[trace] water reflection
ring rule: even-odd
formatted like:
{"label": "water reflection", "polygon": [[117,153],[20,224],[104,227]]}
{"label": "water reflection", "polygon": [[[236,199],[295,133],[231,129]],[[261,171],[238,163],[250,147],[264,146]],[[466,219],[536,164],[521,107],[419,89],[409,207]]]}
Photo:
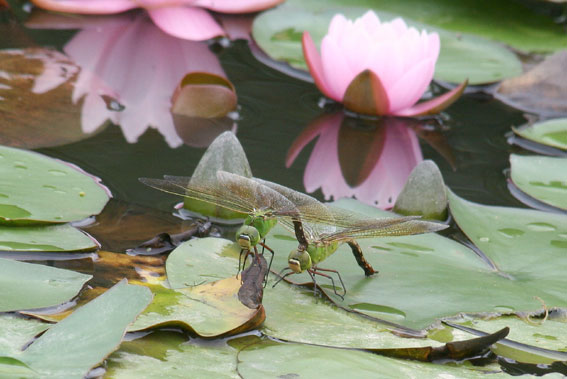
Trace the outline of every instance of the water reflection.
{"label": "water reflection", "polygon": [[[30,25],[44,28],[69,29],[80,28],[79,32],[64,46],[64,53],[81,68],[72,93],[73,104],[81,103],[81,128],[84,133],[92,133],[107,120],[119,124],[127,141],[134,144],[149,127],[159,130],[170,147],[177,147],[183,143],[182,135],[193,135],[192,125],[185,122],[177,126],[170,111],[172,94],[183,76],[189,72],[206,72],[221,76],[226,76],[215,54],[210,51],[207,45],[201,42],[183,40],[170,36],[155,26],[143,12],[133,12],[117,16],[81,18],[74,22],[65,16],[42,14],[31,21]],[[214,122],[219,132],[236,128],[234,122],[230,119]],[[203,126],[195,125],[197,132]]]}
{"label": "water reflection", "polygon": [[341,112],[325,114],[310,123],[294,141],[288,152],[286,167],[290,166],[301,151],[312,139],[318,137],[306,167],[304,175],[304,184],[307,192],[314,192],[320,187],[326,199],[348,197],[354,197],[366,203],[389,209],[394,203],[412,169],[423,159],[418,139],[414,130],[409,127],[415,125],[415,120],[387,117],[372,120],[352,118]]}

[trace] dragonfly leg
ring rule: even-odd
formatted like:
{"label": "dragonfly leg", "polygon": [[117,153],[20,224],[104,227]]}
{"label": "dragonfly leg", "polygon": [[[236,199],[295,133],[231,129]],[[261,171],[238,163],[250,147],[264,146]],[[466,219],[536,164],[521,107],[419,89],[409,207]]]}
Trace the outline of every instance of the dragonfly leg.
{"label": "dragonfly leg", "polygon": [[273,250],[266,245],[265,245],[264,241],[263,241],[259,243],[262,247],[262,256],[264,253],[264,249],[266,249],[270,252],[271,256],[271,258],[269,262],[268,267],[264,280],[264,288],[266,287],[267,283],[268,276],[270,271],[273,260],[275,255]]}
{"label": "dragonfly leg", "polygon": [[[273,288],[280,282],[285,278],[290,275],[294,274],[294,272],[288,267],[286,267],[280,271],[277,275],[279,276],[279,278],[274,284],[272,287]],[[290,272],[284,275],[282,275],[283,273],[284,272],[288,270],[290,270]]]}
{"label": "dragonfly leg", "polygon": [[350,246],[354,256],[358,264],[364,271],[366,276],[370,276],[378,272],[373,269],[373,268],[364,257],[361,248],[357,242],[353,240],[347,242],[349,246]]}
{"label": "dragonfly leg", "polygon": [[[346,294],[346,288],[342,279],[339,272],[336,270],[319,268],[315,266],[312,270],[314,275],[319,275],[327,278],[330,279],[333,286],[333,288],[335,295],[339,296],[343,301]],[[335,273],[339,279],[340,282],[342,287],[343,293],[342,295],[337,292],[334,280],[332,276],[318,272],[321,271]]]}
{"label": "dragonfly leg", "polygon": [[[239,257],[239,261],[237,275],[240,273],[242,264],[242,258],[243,252],[246,250],[242,248],[240,251]],[[243,270],[243,267],[242,268]]]}
{"label": "dragonfly leg", "polygon": [[312,269],[308,269],[307,271],[311,278],[313,282],[313,292],[314,296],[317,296],[317,283],[314,274],[314,270]]}

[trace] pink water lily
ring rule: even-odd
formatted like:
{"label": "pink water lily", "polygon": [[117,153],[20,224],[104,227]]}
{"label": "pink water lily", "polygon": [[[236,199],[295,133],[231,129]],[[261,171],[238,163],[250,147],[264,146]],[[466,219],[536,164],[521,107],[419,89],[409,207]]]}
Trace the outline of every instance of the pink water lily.
{"label": "pink water lily", "polygon": [[36,6],[53,11],[86,14],[108,14],[119,13],[136,8],[145,8],[155,24],[167,33],[179,38],[194,40],[205,40],[224,35],[224,30],[207,10],[224,13],[246,13],[258,11],[272,7],[285,0],[31,0]]}
{"label": "pink water lily", "polygon": [[413,116],[436,113],[450,105],[459,97],[466,86],[466,82],[439,97],[417,104],[432,80],[440,48],[440,41],[437,33],[427,33],[408,26],[400,17],[388,22],[381,22],[374,12],[369,11],[353,22],[339,14],[334,16],[330,24],[328,32],[322,41],[320,55],[308,31],[303,34],[303,50],[306,62],[318,88],[328,97],[343,104],[349,109],[363,114],[382,115]]}
{"label": "pink water lily", "polygon": [[320,188],[326,200],[348,197],[354,197],[363,202],[385,209],[392,208],[396,200],[413,168],[423,160],[421,149],[415,132],[406,126],[408,119],[385,117],[376,122],[376,129],[353,128],[345,124],[345,116],[343,112],[332,114],[326,114],[312,122],[296,139],[290,148],[286,160],[286,166],[289,167],[305,146],[309,144],[314,138],[319,137],[310,155],[304,174],[304,185],[307,192],[313,192]]}

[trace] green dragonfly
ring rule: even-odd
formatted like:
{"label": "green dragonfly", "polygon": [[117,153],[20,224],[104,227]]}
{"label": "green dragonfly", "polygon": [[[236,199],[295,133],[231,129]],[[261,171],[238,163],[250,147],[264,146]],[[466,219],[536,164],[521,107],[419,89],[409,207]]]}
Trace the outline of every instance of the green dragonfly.
{"label": "green dragonfly", "polygon": [[[331,218],[335,222],[321,223],[304,222],[291,224],[288,220],[281,220],[282,225],[295,232],[299,245],[297,249],[292,251],[288,257],[288,266],[280,272],[280,278],[274,286],[289,275],[297,273],[307,272],[316,285],[315,274],[331,280],[335,294],[342,298],[347,292],[339,272],[335,270],[321,268],[317,265],[335,252],[341,244],[345,243],[349,245],[358,264],[363,270],[367,277],[377,273],[364,257],[362,250],[356,239],[363,238],[412,235],[438,231],[449,227],[445,224],[420,220],[418,216],[412,216],[378,219],[374,219],[335,207],[327,207],[326,216]],[[274,183],[256,179],[264,185],[275,190],[293,202],[300,209],[312,204],[311,197]],[[334,279],[324,272],[336,273],[343,288],[343,293],[339,294],[336,290]],[[286,271],[291,271],[283,275],[282,274]]]}
{"label": "green dragonfly", "polygon": [[287,219],[290,225],[299,224],[303,219],[315,222],[333,222],[327,207],[311,197],[312,201],[304,200],[300,207],[305,208],[305,214],[290,200],[281,194],[258,181],[223,171],[217,171],[216,180],[203,180],[191,181],[192,177],[164,176],[164,179],[144,178],[138,179],[143,183],[151,187],[170,193],[202,201],[237,212],[247,214],[243,224],[236,232],[236,241],[241,248],[238,271],[240,271],[242,257],[244,252],[244,264],[252,250],[257,254],[257,244],[270,251],[273,259],[274,251],[265,244],[265,237],[280,219]]}

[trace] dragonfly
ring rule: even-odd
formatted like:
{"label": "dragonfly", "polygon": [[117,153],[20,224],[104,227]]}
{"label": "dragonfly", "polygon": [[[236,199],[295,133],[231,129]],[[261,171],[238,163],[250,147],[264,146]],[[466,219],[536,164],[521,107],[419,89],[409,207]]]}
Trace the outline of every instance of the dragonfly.
{"label": "dragonfly", "polygon": [[[247,215],[243,224],[237,231],[235,237],[237,243],[241,249],[239,259],[238,273],[240,272],[243,253],[244,257],[242,269],[251,251],[258,255],[257,245],[269,251],[272,256],[269,265],[268,272],[271,267],[274,251],[265,244],[265,238],[268,233],[276,224],[278,220],[286,219],[289,225],[301,224],[303,219],[315,222],[334,222],[327,207],[313,198],[309,199],[305,198],[302,202],[297,201],[300,208],[289,199],[277,191],[265,185],[260,181],[223,171],[217,171],[215,180],[194,180],[190,177],[165,175],[163,179],[149,178],[138,178],[142,183],[162,191],[202,201]],[[299,208],[305,209],[304,215]],[[301,229],[299,225],[293,228]]]}
{"label": "dragonfly", "polygon": [[[338,270],[320,268],[318,264],[330,256],[344,243],[349,245],[357,263],[363,270],[367,277],[378,273],[364,257],[361,247],[356,240],[362,238],[412,235],[439,231],[449,227],[444,224],[421,220],[419,216],[411,216],[377,219],[364,216],[343,209],[327,206],[326,217],[330,217],[334,221],[323,224],[307,222],[290,224],[287,220],[282,220],[282,225],[289,229],[294,231],[299,244],[297,249],[293,250],[288,257],[288,266],[279,273],[280,278],[274,285],[276,285],[289,275],[307,272],[315,285],[317,275],[330,279],[335,294],[343,299],[346,294],[346,288]],[[275,183],[256,179],[265,186],[271,188],[280,193],[290,200],[299,208],[308,207],[312,204],[311,197]],[[327,273],[336,273],[342,287],[342,294],[337,292],[334,278]],[[316,284],[313,289],[316,293]],[[282,276],[285,271],[289,272]]]}

